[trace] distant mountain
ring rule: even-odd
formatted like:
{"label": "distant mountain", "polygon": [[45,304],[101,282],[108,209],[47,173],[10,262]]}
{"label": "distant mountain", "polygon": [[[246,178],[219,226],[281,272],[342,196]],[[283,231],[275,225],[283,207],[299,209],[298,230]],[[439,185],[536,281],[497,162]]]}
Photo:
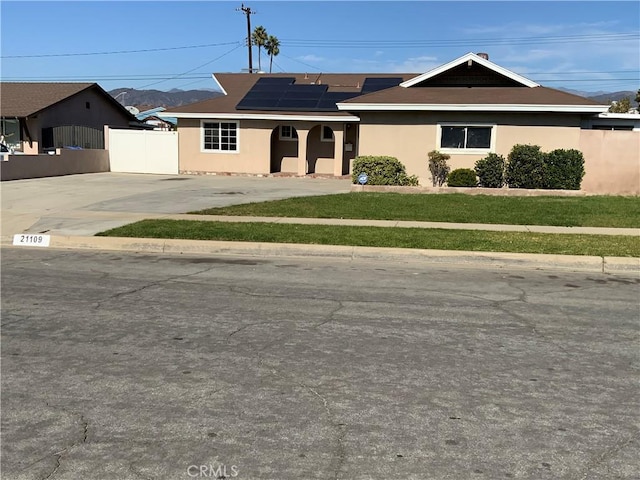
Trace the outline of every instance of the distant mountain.
{"label": "distant mountain", "polygon": [[118,88],[107,92],[114,98],[128,106],[140,106],[163,107],[167,108],[185,105],[216,97],[222,95],[221,92],[209,90],[186,90],[173,89],[167,92],[156,90],[138,90],[130,88]]}
{"label": "distant mountain", "polygon": [[630,91],[621,91],[617,92],[605,93],[588,97],[593,100],[607,104],[611,103],[613,101],[618,101],[626,97],[630,98],[632,106],[638,107],[638,103],[635,100],[636,92]]}
{"label": "distant mountain", "polygon": [[618,101],[626,97],[630,98],[632,106],[637,106],[638,105],[635,101],[636,92],[632,91],[626,91],[608,92],[602,91],[590,92],[573,90],[560,87],[557,89],[577,95],[605,104],[609,104],[613,101]]}

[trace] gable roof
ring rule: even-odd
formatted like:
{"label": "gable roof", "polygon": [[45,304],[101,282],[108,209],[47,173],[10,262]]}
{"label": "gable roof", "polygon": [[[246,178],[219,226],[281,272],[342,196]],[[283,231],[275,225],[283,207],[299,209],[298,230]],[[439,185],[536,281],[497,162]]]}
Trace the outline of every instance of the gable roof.
{"label": "gable roof", "polygon": [[473,111],[587,113],[602,113],[610,107],[589,99],[562,91],[542,86],[526,78],[497,65],[474,53],[468,53],[448,63],[401,83],[399,86],[349,99],[338,103],[338,110],[345,111]]}
{"label": "gable roof", "polygon": [[27,117],[35,114],[83,91],[90,89],[96,89],[102,95],[108,98],[115,105],[124,112],[132,119],[136,118],[96,83],[80,83],[26,82],[0,82],[0,114],[4,117]]}
{"label": "gable roof", "polygon": [[474,53],[470,52],[450,62],[400,84],[400,86],[406,88],[415,86],[454,68],[469,62],[477,64],[490,70],[497,74],[507,78],[527,87],[538,87],[540,85],[522,76],[504,68]]}

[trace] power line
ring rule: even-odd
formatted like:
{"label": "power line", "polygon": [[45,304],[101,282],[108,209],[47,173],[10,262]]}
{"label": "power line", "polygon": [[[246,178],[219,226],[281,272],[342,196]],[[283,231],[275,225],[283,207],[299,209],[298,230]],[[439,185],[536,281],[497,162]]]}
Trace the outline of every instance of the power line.
{"label": "power line", "polygon": [[458,47],[475,44],[488,45],[517,45],[548,44],[593,41],[608,42],[635,39],[640,37],[638,32],[631,33],[603,34],[532,37],[482,38],[446,39],[400,40],[391,40],[387,39],[377,40],[355,39],[342,40],[336,39],[281,39],[281,44],[291,48],[313,47],[332,48],[399,48],[422,47],[433,47],[437,48]]}
{"label": "power line", "polygon": [[121,54],[142,53],[177,50],[200,48],[215,47],[231,45],[236,45],[238,41],[233,42],[229,42],[210,44],[192,45],[188,46],[172,47],[134,50],[107,51],[99,52],[72,53],[50,54],[22,55],[6,55],[0,56],[3,59],[26,58],[36,58],[59,57],[84,56]]}
{"label": "power line", "polygon": [[[480,38],[468,39],[426,39],[402,40],[330,39],[280,39],[281,44],[293,48],[309,47],[340,48],[350,47],[355,48],[388,48],[435,47],[442,48],[463,46],[472,44],[493,45],[507,45],[582,42],[586,40],[613,41],[639,38],[640,34],[635,32],[628,33],[576,35],[533,37]],[[144,53],[236,45],[240,41],[170,47],[130,50],[121,50],[94,52],[80,52],[49,54],[19,55],[0,55],[1,59],[36,58],[86,56]],[[256,12],[243,5],[244,11],[248,16]],[[247,40],[250,52],[250,23],[249,26],[249,36]]]}
{"label": "power line", "polygon": [[193,72],[218,60],[222,58],[236,50],[242,46],[241,44],[234,47],[234,48],[219,56],[214,59],[178,75],[146,85],[139,87],[141,89],[171,80],[183,77],[183,76]]}

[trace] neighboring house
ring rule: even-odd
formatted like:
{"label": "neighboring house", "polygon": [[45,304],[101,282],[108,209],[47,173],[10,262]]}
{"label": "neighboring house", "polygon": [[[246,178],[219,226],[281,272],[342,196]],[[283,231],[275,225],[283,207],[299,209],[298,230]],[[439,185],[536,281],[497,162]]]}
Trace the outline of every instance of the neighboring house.
{"label": "neighboring house", "polygon": [[[189,173],[238,173],[265,174],[283,172],[298,174],[320,173],[338,176],[350,173],[351,160],[357,155],[393,155],[406,165],[408,174],[421,176],[423,184],[428,179],[427,152],[437,150],[449,154],[451,168],[474,167],[474,162],[492,152],[507,156],[514,144],[536,144],[546,151],[558,148],[581,148],[583,130],[601,128],[603,115],[610,107],[576,95],[545,87],[489,61],[486,54],[470,53],[423,74],[213,74],[224,96],[184,106],[171,108],[159,115],[178,118],[180,172]],[[617,118],[617,125],[632,122]]]}
{"label": "neighboring house", "polygon": [[0,132],[6,144],[14,151],[29,154],[35,154],[53,150],[57,148],[70,147],[88,149],[105,149],[104,130],[105,125],[124,128],[135,126],[138,122],[127,110],[96,83],[34,83],[0,82]]}
{"label": "neighboring house", "polygon": [[170,117],[162,118],[157,115],[167,109],[163,107],[146,108],[143,110],[141,109],[145,107],[137,107],[138,113],[132,112],[139,121],[143,122],[151,127],[155,130],[168,131],[174,130],[178,120]]}

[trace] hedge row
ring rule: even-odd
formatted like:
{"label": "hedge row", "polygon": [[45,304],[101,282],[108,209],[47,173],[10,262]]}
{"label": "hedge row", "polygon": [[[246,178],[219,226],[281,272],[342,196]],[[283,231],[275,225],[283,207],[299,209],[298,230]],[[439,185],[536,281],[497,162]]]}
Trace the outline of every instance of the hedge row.
{"label": "hedge row", "polygon": [[[446,182],[449,187],[469,187],[502,188],[505,184],[512,188],[537,189],[558,189],[579,190],[584,173],[584,158],[580,151],[573,149],[557,149],[544,154],[538,145],[514,145],[506,160],[503,156],[493,153],[477,161],[474,169],[458,169],[451,171],[447,163],[450,156],[437,151],[431,151],[428,155],[429,160],[428,165],[434,186],[441,186]],[[354,159],[352,169],[352,182],[358,183],[359,176],[364,172],[367,176],[367,185],[385,185],[414,186],[418,185],[418,179],[416,175],[408,176],[404,165],[397,158],[388,156],[359,156]]]}

